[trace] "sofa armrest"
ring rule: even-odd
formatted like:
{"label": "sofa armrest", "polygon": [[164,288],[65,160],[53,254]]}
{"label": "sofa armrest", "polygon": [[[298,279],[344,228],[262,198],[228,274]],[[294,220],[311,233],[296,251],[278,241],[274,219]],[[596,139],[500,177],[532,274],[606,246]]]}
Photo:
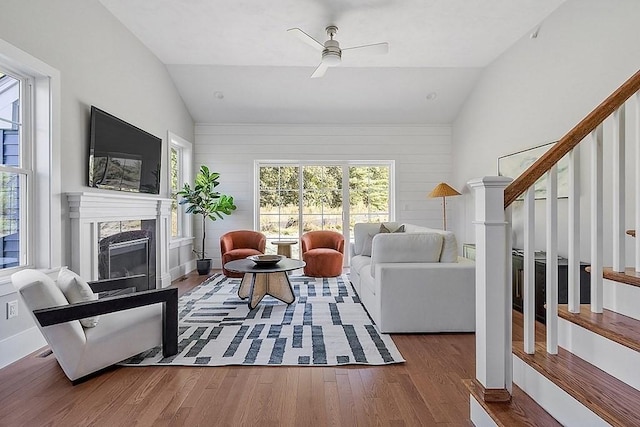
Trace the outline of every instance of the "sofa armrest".
{"label": "sofa armrest", "polygon": [[159,303],[163,303],[163,353],[165,357],[177,354],[178,350],[178,288],[166,288],[157,290],[151,290],[104,298],[97,300],[35,310],[33,312],[40,325],[44,327],[80,319]]}
{"label": "sofa armrest", "polygon": [[475,330],[475,262],[460,258],[458,263],[383,263],[376,266],[376,276],[374,283],[377,301],[379,305],[379,326],[382,332],[471,332]]}

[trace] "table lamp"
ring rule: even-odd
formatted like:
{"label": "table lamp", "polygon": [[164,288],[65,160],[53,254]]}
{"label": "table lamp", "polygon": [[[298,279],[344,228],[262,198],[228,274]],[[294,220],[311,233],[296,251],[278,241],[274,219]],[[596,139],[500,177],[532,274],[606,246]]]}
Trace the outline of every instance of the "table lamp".
{"label": "table lamp", "polygon": [[428,195],[429,198],[442,197],[443,213],[443,229],[446,230],[446,197],[451,196],[456,196],[462,194],[447,184],[445,183],[439,183]]}

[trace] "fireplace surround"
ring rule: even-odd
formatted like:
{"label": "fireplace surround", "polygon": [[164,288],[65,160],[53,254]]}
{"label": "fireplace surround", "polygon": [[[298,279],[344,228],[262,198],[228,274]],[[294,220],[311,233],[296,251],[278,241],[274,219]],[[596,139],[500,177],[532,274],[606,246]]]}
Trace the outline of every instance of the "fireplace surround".
{"label": "fireplace surround", "polygon": [[71,226],[71,269],[88,280],[96,280],[100,278],[100,225],[109,222],[140,221],[146,224],[147,229],[151,221],[156,222],[151,233],[156,245],[149,245],[150,257],[154,261],[149,264],[151,282],[148,288],[163,288],[171,285],[171,277],[169,271],[169,261],[170,215],[171,199],[144,195],[105,192],[85,192],[67,193]]}

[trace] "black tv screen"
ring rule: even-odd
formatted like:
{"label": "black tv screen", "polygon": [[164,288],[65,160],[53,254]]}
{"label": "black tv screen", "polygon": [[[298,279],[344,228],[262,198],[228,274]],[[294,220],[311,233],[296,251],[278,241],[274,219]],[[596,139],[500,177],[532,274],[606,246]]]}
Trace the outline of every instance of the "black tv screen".
{"label": "black tv screen", "polygon": [[160,186],[160,171],[162,143],[161,139],[126,122],[92,105],[91,110],[89,159],[89,186],[99,188],[123,191],[159,194]]}

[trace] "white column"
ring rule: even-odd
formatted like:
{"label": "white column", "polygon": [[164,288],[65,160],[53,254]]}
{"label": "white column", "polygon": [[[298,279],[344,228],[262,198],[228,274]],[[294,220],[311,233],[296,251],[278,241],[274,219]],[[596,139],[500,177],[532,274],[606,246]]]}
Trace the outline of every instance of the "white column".
{"label": "white column", "polygon": [[171,234],[171,224],[170,220],[171,212],[171,200],[167,199],[157,200],[156,233],[156,288],[163,288],[171,285],[171,280],[169,254],[169,242]]}
{"label": "white column", "polygon": [[613,151],[612,155],[613,159],[613,178],[612,183],[613,187],[612,192],[613,196],[612,205],[613,227],[613,270],[617,272],[624,272],[626,264],[625,243],[625,107],[624,104],[613,113]]}
{"label": "white column", "polygon": [[601,124],[592,132],[591,185],[591,274],[590,281],[591,311],[597,313],[603,313],[603,205],[603,186],[602,182],[603,174],[603,125]]}
{"label": "white column", "polygon": [[506,246],[507,238],[504,205],[504,189],[512,179],[504,177],[485,177],[469,181],[468,184],[474,192],[475,202],[476,282],[476,380],[486,391],[492,390],[484,396],[500,396],[499,400],[509,400],[511,384],[507,384],[507,370],[510,366],[506,359],[511,357],[511,338],[507,339],[508,331],[507,322],[511,321],[511,308],[508,304],[510,300],[508,296],[511,291],[511,280],[506,277],[507,268],[506,263],[510,252]]}

